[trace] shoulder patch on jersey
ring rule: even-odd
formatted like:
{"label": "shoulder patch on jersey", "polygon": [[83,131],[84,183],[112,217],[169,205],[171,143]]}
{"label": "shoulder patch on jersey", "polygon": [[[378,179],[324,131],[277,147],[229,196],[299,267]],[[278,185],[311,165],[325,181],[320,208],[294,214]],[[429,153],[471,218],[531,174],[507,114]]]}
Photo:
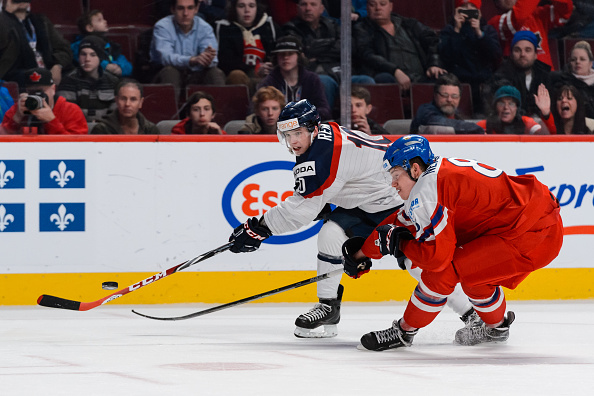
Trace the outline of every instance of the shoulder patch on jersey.
{"label": "shoulder patch on jersey", "polygon": [[293,169],[294,176],[295,178],[300,177],[312,176],[316,175],[316,165],[315,161],[308,161],[296,165]]}

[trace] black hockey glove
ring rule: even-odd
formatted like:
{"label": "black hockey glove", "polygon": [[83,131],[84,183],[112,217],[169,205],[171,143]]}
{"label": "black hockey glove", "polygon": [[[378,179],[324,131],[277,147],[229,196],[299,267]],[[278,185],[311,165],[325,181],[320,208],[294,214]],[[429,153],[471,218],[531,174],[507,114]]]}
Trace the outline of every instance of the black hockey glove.
{"label": "black hockey glove", "polygon": [[356,279],[368,272],[369,272],[372,265],[371,259],[367,257],[356,259],[352,256],[361,249],[366,239],[362,237],[351,237],[342,245],[343,260],[344,272],[349,276]]}
{"label": "black hockey glove", "polygon": [[243,224],[235,228],[229,239],[229,242],[234,242],[234,245],[229,250],[234,253],[248,252],[252,252],[258,249],[263,241],[272,235],[271,231],[265,225],[261,225],[259,221],[256,217],[252,217]]}
{"label": "black hockey glove", "polygon": [[393,255],[398,259],[401,269],[404,261],[402,258],[402,265],[400,262],[399,256],[405,257],[404,256],[399,247],[401,240],[411,240],[415,238],[408,229],[404,227],[397,227],[393,225],[387,224],[376,228],[377,232],[378,230],[379,240],[375,242],[378,243],[380,248],[380,253],[383,255]]}

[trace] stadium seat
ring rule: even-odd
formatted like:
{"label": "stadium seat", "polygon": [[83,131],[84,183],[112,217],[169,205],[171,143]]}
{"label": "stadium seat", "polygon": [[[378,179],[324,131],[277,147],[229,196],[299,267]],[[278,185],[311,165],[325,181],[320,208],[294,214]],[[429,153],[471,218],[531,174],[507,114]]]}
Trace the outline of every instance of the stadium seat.
{"label": "stadium seat", "polygon": [[[434,84],[413,83],[411,90],[411,116],[414,117],[420,105],[425,103],[429,103],[433,101],[433,96]],[[469,84],[461,84],[461,98],[458,111],[461,116],[465,118],[469,118],[473,116],[473,106],[471,88]]]}
{"label": "stadium seat", "polygon": [[290,0],[269,0],[264,2],[267,3],[269,14],[274,20],[277,23],[282,26],[293,18],[297,15],[297,10],[296,1]]}
{"label": "stadium seat", "polygon": [[378,123],[382,124],[391,119],[400,119],[404,118],[403,106],[399,86],[396,84],[370,84],[366,85],[358,85],[365,88],[371,93],[371,103],[373,107],[369,117]]}
{"label": "stadium seat", "polygon": [[106,36],[109,41],[114,42],[120,45],[121,49],[121,53],[132,65],[134,58],[135,48],[133,45],[131,36],[127,33],[122,33],[118,32],[114,33],[110,31]]}
{"label": "stadium seat", "polygon": [[144,103],[141,111],[147,119],[154,123],[164,120],[178,119],[178,106],[174,86],[171,84],[143,84],[144,96]]}
{"label": "stadium seat", "polygon": [[558,41],[555,39],[550,38],[549,41],[549,50],[553,65],[553,69],[556,71],[560,71],[562,67],[560,60],[559,50],[558,45]]}
{"label": "stadium seat", "polygon": [[384,122],[383,128],[390,134],[398,135],[409,134],[410,129],[411,119],[392,119]]}
{"label": "stadium seat", "polygon": [[244,120],[231,120],[224,125],[223,130],[228,134],[237,134],[240,129],[245,125],[246,121]]}
{"label": "stadium seat", "polygon": [[83,0],[60,0],[60,2],[46,1],[37,1],[32,3],[31,9],[33,13],[38,13],[43,14],[48,17],[51,22],[55,25],[69,25],[76,26],[77,21],[84,11]]}
{"label": "stadium seat", "polygon": [[228,122],[234,120],[239,120],[244,119],[249,114],[250,106],[250,99],[247,86],[243,85],[223,85],[219,86],[207,85],[195,85],[191,84],[186,87],[186,97],[197,91],[203,91],[211,94],[215,98],[216,112],[215,121],[222,126]]}
{"label": "stadium seat", "polygon": [[161,120],[163,121],[159,121],[156,125],[159,130],[159,133],[163,135],[167,134],[171,134],[172,129],[176,124],[180,122],[180,120]]}

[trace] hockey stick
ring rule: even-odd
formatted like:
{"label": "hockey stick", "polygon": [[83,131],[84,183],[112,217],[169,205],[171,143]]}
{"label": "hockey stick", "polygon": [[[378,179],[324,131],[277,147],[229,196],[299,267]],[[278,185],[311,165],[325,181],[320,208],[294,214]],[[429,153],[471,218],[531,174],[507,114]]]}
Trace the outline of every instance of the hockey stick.
{"label": "hockey stick", "polygon": [[172,321],[183,320],[201,316],[243,304],[279,293],[297,288],[313,283],[341,274],[344,270],[342,269],[337,269],[328,273],[304,280],[282,287],[235,301],[186,315],[175,317],[156,317],[140,313],[134,310],[131,311],[137,315],[152,319],[166,321]]}
{"label": "hockey stick", "polygon": [[66,309],[80,311],[86,311],[107,303],[112,301],[124,295],[144,287],[172,274],[180,271],[214,256],[229,249],[234,243],[230,242],[194,258],[184,262],[127,287],[119,290],[101,299],[91,302],[81,302],[53,296],[49,295],[42,295],[37,299],[37,304],[46,307]]}

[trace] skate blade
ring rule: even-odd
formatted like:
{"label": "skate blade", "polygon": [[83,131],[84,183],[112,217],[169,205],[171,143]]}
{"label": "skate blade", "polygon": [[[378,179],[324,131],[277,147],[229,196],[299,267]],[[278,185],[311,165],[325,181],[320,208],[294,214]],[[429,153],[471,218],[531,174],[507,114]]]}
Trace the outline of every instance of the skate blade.
{"label": "skate blade", "polygon": [[338,332],[337,331],[337,325],[324,325],[314,329],[307,329],[299,327],[295,327],[294,335],[299,338],[331,338],[337,336]]}

